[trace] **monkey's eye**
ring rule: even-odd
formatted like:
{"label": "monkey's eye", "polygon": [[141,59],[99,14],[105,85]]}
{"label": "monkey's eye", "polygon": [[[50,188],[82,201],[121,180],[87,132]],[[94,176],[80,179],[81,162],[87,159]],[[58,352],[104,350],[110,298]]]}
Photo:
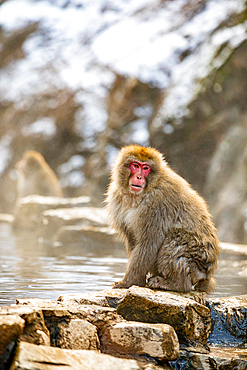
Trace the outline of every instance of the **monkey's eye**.
{"label": "monkey's eye", "polygon": [[129,166],[129,168],[130,168],[132,172],[142,171],[146,177],[147,174],[148,175],[151,170],[151,166],[147,163],[131,162]]}
{"label": "monkey's eye", "polygon": [[148,164],[143,164],[142,169],[144,173],[145,177],[146,176],[150,173],[151,169],[151,166]]}
{"label": "monkey's eye", "polygon": [[141,168],[140,167],[138,163],[134,162],[130,164],[130,167],[137,169]]}

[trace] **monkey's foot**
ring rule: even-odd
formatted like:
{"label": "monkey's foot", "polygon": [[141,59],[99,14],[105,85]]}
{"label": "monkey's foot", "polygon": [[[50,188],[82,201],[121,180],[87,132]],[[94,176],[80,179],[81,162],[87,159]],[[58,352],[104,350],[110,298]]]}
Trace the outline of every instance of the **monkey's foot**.
{"label": "monkey's foot", "polygon": [[113,289],[124,288],[128,288],[128,286],[127,286],[122,282],[124,281],[121,281],[114,283],[112,287]]}
{"label": "monkey's foot", "polygon": [[200,280],[195,286],[195,290],[202,291],[200,292],[212,293],[215,289],[216,285],[216,281],[215,281],[214,277],[211,276],[206,279],[202,280]]}
{"label": "monkey's foot", "polygon": [[160,276],[152,276],[154,277],[150,277],[147,282],[147,287],[153,289],[169,290],[173,290],[170,285],[169,282],[162,277]]}

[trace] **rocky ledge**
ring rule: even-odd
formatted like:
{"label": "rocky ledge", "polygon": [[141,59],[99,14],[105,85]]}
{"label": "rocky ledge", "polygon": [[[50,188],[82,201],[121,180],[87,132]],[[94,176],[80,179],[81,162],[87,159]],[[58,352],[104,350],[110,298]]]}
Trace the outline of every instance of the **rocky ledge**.
{"label": "rocky ledge", "polygon": [[155,291],[134,286],[128,289],[115,289],[85,294],[71,294],[60,296],[57,301],[33,298],[29,299],[17,299],[17,304],[0,308],[0,357],[1,369],[22,370],[79,369],[94,370],[122,370],[145,369],[149,370],[174,369],[247,369],[246,329],[247,295],[236,298],[205,299],[205,295],[201,293],[180,294],[173,292]]}
{"label": "rocky ledge", "polygon": [[79,243],[83,246],[93,245],[95,248],[104,246],[104,248],[123,247],[122,243],[116,238],[113,231],[109,228],[105,209],[91,206],[91,198],[84,196],[73,198],[68,198],[48,197],[36,195],[31,195],[20,199],[17,204],[15,210],[14,215],[0,214],[0,222],[6,222],[11,223],[14,231],[20,233],[29,231],[38,237],[38,241],[51,243],[57,245]]}

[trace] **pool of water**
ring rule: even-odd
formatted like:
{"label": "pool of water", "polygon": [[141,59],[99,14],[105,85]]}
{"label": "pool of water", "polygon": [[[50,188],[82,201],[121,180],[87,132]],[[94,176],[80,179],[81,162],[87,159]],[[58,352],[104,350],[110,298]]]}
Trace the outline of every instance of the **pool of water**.
{"label": "pool of water", "polygon": [[[34,234],[30,233],[24,233],[17,235],[13,233],[10,225],[2,223],[0,227],[0,305],[9,305],[15,303],[15,298],[47,298],[56,300],[61,294],[93,292],[111,288],[113,283],[120,280],[125,272],[127,260],[124,247],[97,248],[92,245],[83,248],[79,245],[54,246],[38,242]],[[220,254],[216,276],[217,282],[217,290],[210,296],[225,296],[247,294],[247,256],[240,254],[224,253]]]}

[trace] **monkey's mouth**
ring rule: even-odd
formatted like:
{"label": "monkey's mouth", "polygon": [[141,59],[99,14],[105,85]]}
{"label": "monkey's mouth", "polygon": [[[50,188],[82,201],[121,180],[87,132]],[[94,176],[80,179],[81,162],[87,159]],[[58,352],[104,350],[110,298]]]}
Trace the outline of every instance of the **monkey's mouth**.
{"label": "monkey's mouth", "polygon": [[130,184],[130,186],[131,192],[136,193],[140,193],[143,189],[144,188],[140,185],[134,184]]}

